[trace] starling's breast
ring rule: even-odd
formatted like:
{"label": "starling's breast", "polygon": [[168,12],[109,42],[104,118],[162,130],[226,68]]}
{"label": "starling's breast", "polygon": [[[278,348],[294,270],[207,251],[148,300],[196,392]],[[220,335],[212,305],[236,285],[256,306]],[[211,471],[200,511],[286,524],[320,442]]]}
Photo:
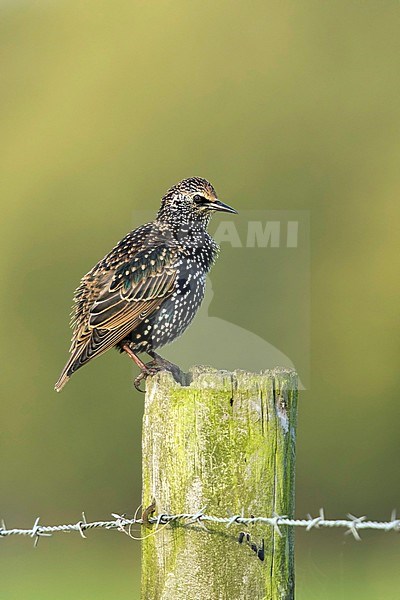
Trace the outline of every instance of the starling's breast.
{"label": "starling's breast", "polygon": [[174,266],[177,272],[176,287],[173,295],[162,303],[159,309],[141,324],[131,335],[131,339],[135,344],[138,351],[145,351],[159,348],[173,341],[183,333],[192,321],[202,302],[205,293],[206,277],[217,255],[218,247],[207,233],[200,242],[197,239],[195,244],[186,245],[177,262]]}
{"label": "starling's breast", "polygon": [[182,334],[190,324],[199,308],[204,297],[205,292],[206,274],[189,261],[184,260],[179,268],[176,289],[172,297],[164,301],[158,312],[150,319],[151,329],[151,338],[148,340],[151,347],[156,349],[173,341]]}

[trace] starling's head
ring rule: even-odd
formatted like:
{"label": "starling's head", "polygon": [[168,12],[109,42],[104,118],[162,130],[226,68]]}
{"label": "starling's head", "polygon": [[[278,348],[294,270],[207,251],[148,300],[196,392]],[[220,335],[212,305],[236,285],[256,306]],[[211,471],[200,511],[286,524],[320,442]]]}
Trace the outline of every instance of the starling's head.
{"label": "starling's head", "polygon": [[198,177],[192,177],[181,181],[177,184],[169,189],[163,198],[161,208],[158,215],[159,220],[178,221],[182,222],[193,221],[200,221],[207,225],[211,216],[214,212],[238,213],[237,211],[219,200],[213,186],[205,179]]}

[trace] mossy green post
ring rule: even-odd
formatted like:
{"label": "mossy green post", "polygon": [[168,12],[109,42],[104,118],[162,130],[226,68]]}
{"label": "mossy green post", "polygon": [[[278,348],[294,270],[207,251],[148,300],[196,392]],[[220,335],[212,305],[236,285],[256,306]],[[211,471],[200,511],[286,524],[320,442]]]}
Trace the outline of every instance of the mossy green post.
{"label": "mossy green post", "polygon": [[[177,384],[169,373],[161,373],[148,381],[143,428],[143,507],[147,508],[155,500],[157,514],[195,513],[206,507],[206,514],[225,517],[239,514],[261,516],[294,515],[295,440],[297,407],[297,376],[293,370],[277,369],[257,374],[238,371],[232,373],[206,368],[196,368],[191,371],[192,383],[185,388]],[[294,537],[292,528],[281,526],[281,535],[270,525],[218,525],[206,523],[207,530],[198,524],[188,526],[143,527],[142,574],[142,600],[290,600],[294,598]],[[241,531],[250,533],[250,542],[238,543]],[[264,542],[265,552],[264,562],[256,555]]]}

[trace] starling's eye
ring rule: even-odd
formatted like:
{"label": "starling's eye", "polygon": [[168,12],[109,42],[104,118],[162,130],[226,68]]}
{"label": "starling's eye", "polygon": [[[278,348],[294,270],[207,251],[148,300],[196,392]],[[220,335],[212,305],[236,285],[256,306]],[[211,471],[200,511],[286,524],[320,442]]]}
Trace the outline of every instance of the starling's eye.
{"label": "starling's eye", "polygon": [[193,197],[194,202],[201,205],[207,204],[208,202],[207,198],[204,197],[198,194]]}

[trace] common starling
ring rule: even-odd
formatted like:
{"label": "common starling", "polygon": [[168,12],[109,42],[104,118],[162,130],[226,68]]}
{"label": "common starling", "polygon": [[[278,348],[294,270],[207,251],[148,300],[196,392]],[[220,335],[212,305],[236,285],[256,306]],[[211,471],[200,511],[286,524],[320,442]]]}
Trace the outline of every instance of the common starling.
{"label": "common starling", "polygon": [[[74,372],[91,360],[113,347],[128,354],[140,368],[141,373],[135,380],[135,386],[139,389],[140,381],[161,369],[174,370],[174,365],[161,358],[155,350],[171,342],[183,333],[194,317],[204,297],[206,277],[218,255],[219,247],[207,231],[211,216],[216,211],[236,213],[234,209],[219,200],[212,185],[203,178],[193,177],[182,181],[170,188],[162,199],[161,206],[155,220],[130,232],[90,271],[83,278],[75,293],[72,314],[73,335],[69,358],[54,388],[59,392]],[[146,365],[136,354],[146,352],[153,360]]]}

